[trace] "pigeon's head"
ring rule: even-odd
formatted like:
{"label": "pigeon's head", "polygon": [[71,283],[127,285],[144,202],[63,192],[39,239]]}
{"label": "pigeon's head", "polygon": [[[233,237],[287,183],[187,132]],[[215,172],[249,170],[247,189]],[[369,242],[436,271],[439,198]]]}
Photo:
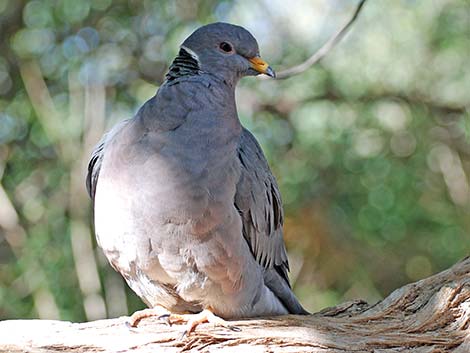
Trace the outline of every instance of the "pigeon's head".
{"label": "pigeon's head", "polygon": [[220,76],[229,81],[236,82],[240,77],[246,76],[264,74],[275,78],[275,73],[271,67],[259,55],[259,48],[256,39],[245,29],[239,26],[226,23],[213,23],[199,28],[188,37],[182,44],[181,49],[185,50],[197,61],[201,71],[208,72]]}

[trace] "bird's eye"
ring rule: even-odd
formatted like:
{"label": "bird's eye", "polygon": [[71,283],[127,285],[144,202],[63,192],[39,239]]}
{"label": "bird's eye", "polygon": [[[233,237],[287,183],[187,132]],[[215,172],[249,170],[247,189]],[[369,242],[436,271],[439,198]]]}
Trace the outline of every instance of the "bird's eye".
{"label": "bird's eye", "polygon": [[232,45],[231,44],[226,42],[222,42],[221,44],[220,42],[219,48],[224,52],[229,53],[233,51]]}

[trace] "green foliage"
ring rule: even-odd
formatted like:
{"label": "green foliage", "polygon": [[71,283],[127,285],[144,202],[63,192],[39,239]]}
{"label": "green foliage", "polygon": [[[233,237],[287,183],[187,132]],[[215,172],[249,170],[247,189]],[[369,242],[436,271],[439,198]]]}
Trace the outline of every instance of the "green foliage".
{"label": "green foliage", "polygon": [[[278,178],[287,214],[285,236],[290,253],[293,280],[299,297],[312,311],[354,297],[375,301],[397,287],[444,269],[470,251],[468,214],[470,194],[468,174],[470,170],[470,67],[467,62],[470,49],[469,3],[465,0],[436,2],[386,1],[369,1],[349,35],[317,66],[298,76],[283,81],[244,79],[237,92],[240,118],[259,139]],[[351,14],[353,4],[323,0],[295,3],[235,1],[142,1],[0,0],[0,318],[40,317],[84,320],[125,314],[143,306],[108,265],[92,238],[91,209],[83,184],[90,149],[109,126],[132,115],[143,102],[154,94],[180,43],[192,30],[204,23],[221,20],[242,24],[259,39],[262,55],[275,68],[292,66],[309,56]]]}

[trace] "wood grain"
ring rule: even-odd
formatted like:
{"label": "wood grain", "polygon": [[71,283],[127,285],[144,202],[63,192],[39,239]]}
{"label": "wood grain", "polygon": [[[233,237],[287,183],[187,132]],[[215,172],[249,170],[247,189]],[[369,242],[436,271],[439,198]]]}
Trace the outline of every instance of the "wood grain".
{"label": "wood grain", "polygon": [[233,323],[243,331],[236,332],[206,324],[199,326],[191,336],[181,339],[184,326],[178,325],[169,326],[153,318],[143,320],[136,329],[130,329],[125,325],[127,317],[83,323],[41,320],[11,320],[0,322],[0,351],[17,352],[212,352],[416,352],[424,353],[443,352],[470,353],[470,259],[466,258],[449,269],[433,276],[397,289],[384,300],[372,306],[360,300],[345,303],[309,316],[290,316],[236,321]]}

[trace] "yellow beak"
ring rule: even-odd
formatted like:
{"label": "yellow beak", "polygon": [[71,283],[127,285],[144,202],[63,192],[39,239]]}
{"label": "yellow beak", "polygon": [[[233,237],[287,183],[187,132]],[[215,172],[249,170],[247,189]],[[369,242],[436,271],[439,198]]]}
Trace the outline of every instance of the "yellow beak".
{"label": "yellow beak", "polygon": [[269,66],[270,65],[258,56],[257,56],[247,60],[251,61],[250,62],[253,69],[260,73],[265,74],[271,77],[275,78],[275,73],[273,69]]}

